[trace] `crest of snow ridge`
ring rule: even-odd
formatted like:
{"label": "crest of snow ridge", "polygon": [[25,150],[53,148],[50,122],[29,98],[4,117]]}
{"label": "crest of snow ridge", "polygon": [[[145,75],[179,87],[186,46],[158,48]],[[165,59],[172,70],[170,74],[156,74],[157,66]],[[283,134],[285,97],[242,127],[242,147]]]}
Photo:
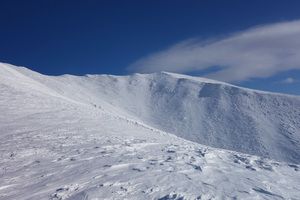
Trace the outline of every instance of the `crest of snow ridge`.
{"label": "crest of snow ridge", "polygon": [[[183,138],[202,144],[218,148],[222,148],[288,162],[300,163],[300,98],[296,96],[269,93],[251,90],[212,80],[165,72],[144,75],[140,74],[134,74],[130,76],[90,75],[79,77],[67,75],[57,77],[45,76],[26,69],[1,64],[1,83],[13,84],[17,87],[25,87],[54,95],[83,104],[95,105],[120,115],[137,119],[155,128],[172,133]],[[17,80],[23,83],[18,85]]]}

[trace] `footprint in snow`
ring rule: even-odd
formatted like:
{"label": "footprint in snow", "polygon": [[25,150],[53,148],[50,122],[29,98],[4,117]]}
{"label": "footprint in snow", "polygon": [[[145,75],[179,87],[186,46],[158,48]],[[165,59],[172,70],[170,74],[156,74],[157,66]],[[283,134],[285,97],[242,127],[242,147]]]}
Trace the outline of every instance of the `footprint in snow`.
{"label": "footprint in snow", "polygon": [[258,166],[259,168],[270,171],[274,171],[273,170],[272,166],[265,162],[261,160],[255,160],[255,162]]}
{"label": "footprint in snow", "polygon": [[169,194],[165,196],[158,199],[159,200],[182,200],[185,198],[176,194]]}
{"label": "footprint in snow", "polygon": [[79,185],[77,184],[73,184],[75,185],[67,185],[63,187],[56,189],[55,194],[54,192],[51,196],[53,200],[60,199],[58,200],[69,198],[73,193],[79,189]]}
{"label": "footprint in snow", "polygon": [[289,167],[294,168],[295,171],[300,171],[300,168],[296,165],[290,164]]}
{"label": "footprint in snow", "polygon": [[241,162],[245,164],[249,164],[250,163],[249,159],[236,155],[234,155],[234,163],[241,164]]}

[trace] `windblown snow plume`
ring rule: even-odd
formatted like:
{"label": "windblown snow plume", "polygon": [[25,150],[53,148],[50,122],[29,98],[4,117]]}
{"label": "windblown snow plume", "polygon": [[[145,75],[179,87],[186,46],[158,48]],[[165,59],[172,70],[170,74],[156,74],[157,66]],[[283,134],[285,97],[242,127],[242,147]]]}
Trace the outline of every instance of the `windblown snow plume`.
{"label": "windblown snow plume", "polygon": [[0,187],[0,199],[8,200],[13,199],[158,199],[162,200],[173,199],[297,199],[300,195],[300,155],[300,97],[251,90],[211,80],[164,72],[146,75],[136,74],[129,76],[89,75],[82,77],[67,75],[56,77],[42,75],[27,69],[6,64],[0,64]]}

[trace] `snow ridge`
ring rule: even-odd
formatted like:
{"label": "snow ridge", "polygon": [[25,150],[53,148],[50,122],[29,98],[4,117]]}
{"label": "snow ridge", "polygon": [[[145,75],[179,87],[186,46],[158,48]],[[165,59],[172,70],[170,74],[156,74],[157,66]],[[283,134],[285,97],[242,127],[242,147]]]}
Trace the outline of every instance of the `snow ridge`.
{"label": "snow ridge", "polygon": [[300,96],[295,96],[263,92],[237,87],[229,84],[207,79],[165,72],[150,74],[134,74],[130,76],[95,75],[87,75],[83,77],[79,77],[68,75],[57,77],[44,76],[24,69],[14,68],[61,95],[80,103],[97,106],[123,116],[137,120],[160,130],[172,133],[178,136],[195,142],[213,147],[226,149],[292,163],[300,163]]}
{"label": "snow ridge", "polygon": [[0,198],[6,200],[15,199],[179,199],[296,199],[300,196],[299,153],[299,96],[268,93],[250,90],[211,80],[164,72],[146,75],[136,74],[130,76],[88,75],[81,77],[66,75],[57,77],[45,76],[27,69],[0,63]]}

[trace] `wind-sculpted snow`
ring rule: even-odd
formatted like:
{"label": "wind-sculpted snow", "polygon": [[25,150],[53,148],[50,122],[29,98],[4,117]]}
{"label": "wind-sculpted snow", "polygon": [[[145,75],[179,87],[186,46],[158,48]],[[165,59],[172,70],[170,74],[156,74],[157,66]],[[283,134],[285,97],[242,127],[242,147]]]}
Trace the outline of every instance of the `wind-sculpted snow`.
{"label": "wind-sculpted snow", "polygon": [[124,116],[134,118],[161,130],[169,132],[186,139],[202,144],[256,155],[288,162],[300,163],[300,97],[269,93],[240,88],[212,80],[167,73],[161,73],[146,75],[135,74],[131,76],[120,77],[107,75],[88,75],[84,77],[78,77],[66,75],[61,77],[48,77],[23,69],[17,70],[51,89],[60,95],[78,102],[101,107],[118,113]]}
{"label": "wind-sculpted snow", "polygon": [[180,137],[208,146],[232,150],[287,162],[300,163],[300,97],[256,91],[242,88],[216,81],[165,72],[147,75],[135,74],[130,76],[88,75],[84,77],[79,77],[67,75],[59,77],[44,76],[23,68],[13,68],[22,74],[33,79],[38,84],[42,84],[58,95],[77,102],[100,107],[127,117],[133,118],[158,129],[172,133]]}
{"label": "wind-sculpted snow", "polygon": [[[0,200],[23,199],[37,200],[44,199],[156,199],[164,200],[173,199],[297,199],[300,195],[300,166],[296,163],[284,163],[238,152],[212,148],[198,143],[205,143],[230,149],[236,145],[238,150],[273,157],[278,156],[276,160],[284,160],[282,156],[287,156],[289,160],[297,160],[299,133],[298,97],[252,91],[209,80],[166,73],[147,75],[135,75],[124,77],[106,76],[108,75],[79,77],[72,76],[52,77],[41,75],[23,68],[18,68],[5,64],[0,65]],[[183,138],[164,132],[160,129],[170,130]],[[295,152],[294,157],[286,154]],[[189,141],[184,138],[197,141],[197,143]],[[243,132],[237,132],[242,127]],[[232,135],[226,131],[232,130]]]}
{"label": "wind-sculpted snow", "polygon": [[[221,83],[199,79],[199,81],[187,78],[179,78],[171,74],[165,73],[159,73],[148,75],[134,75],[126,77],[98,76],[91,76],[83,80],[90,82],[99,87],[91,92],[95,94],[100,94],[100,98],[149,125],[164,131],[172,133],[189,140],[214,147],[228,149],[275,159],[283,161],[300,163],[300,97],[266,93],[244,89]],[[90,88],[87,84],[84,88]]]}

